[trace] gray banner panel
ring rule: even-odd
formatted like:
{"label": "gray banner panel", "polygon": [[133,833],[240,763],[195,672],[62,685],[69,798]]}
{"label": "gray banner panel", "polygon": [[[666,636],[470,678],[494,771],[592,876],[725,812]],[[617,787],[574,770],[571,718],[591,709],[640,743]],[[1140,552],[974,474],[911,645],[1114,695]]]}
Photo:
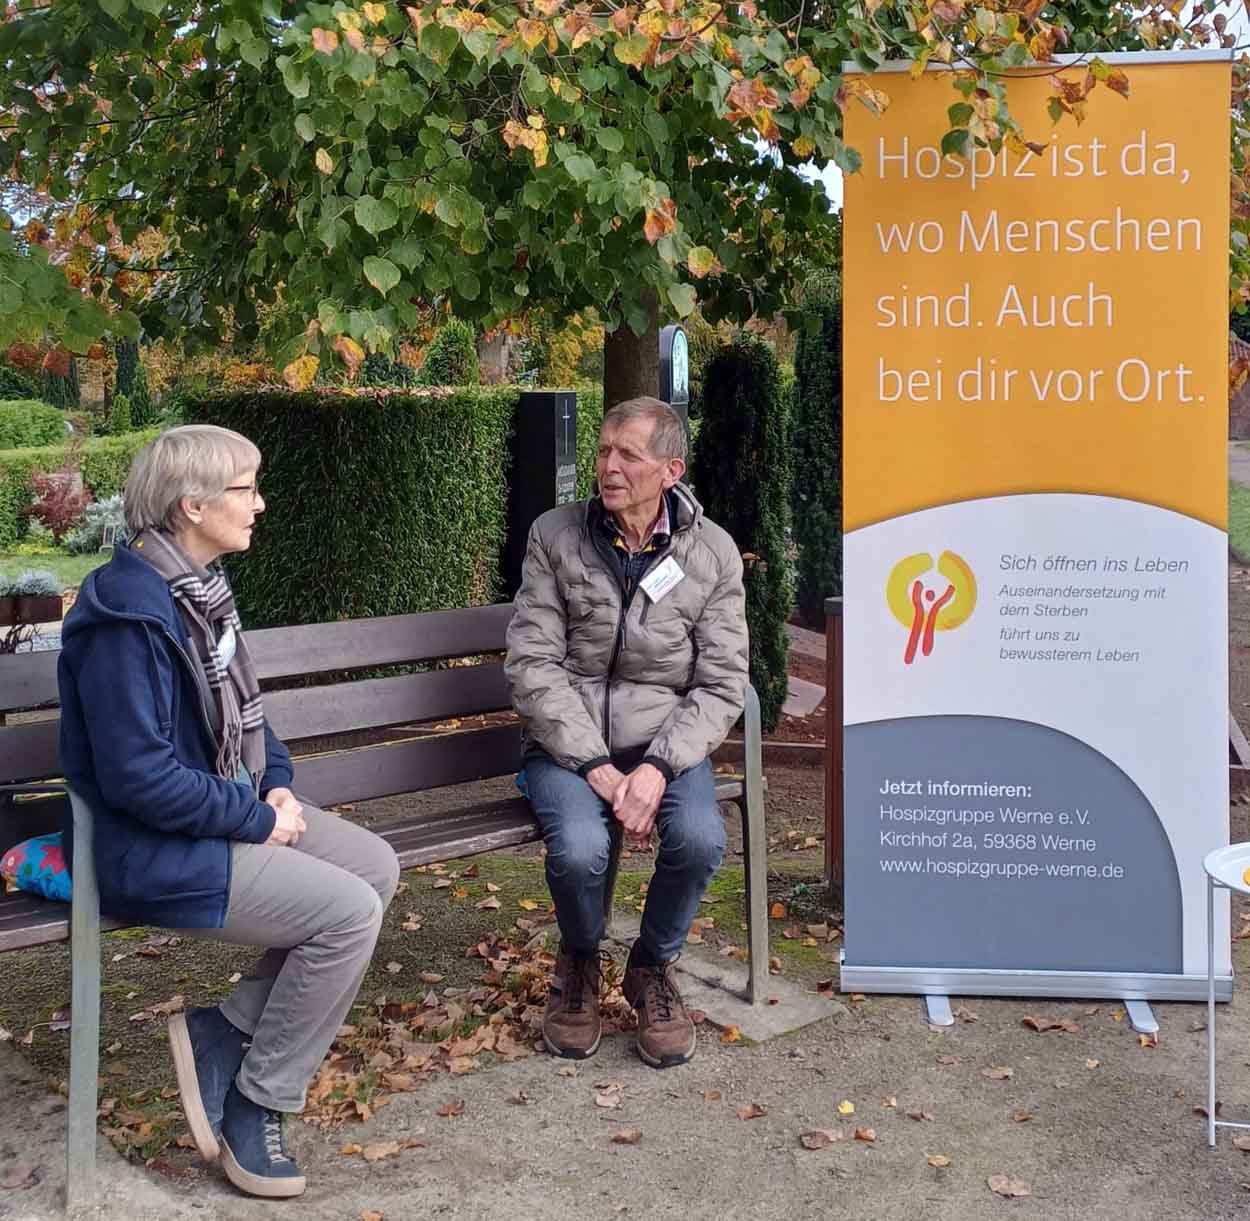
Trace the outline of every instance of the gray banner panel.
{"label": "gray banner panel", "polygon": [[990,971],[1173,975],[1182,970],[1182,908],[1178,871],[1167,835],[1154,809],[1133,782],[1115,765],[1080,740],[1044,726],[996,717],[943,716],[892,720],[848,727],[845,737],[846,967],[935,968]]}

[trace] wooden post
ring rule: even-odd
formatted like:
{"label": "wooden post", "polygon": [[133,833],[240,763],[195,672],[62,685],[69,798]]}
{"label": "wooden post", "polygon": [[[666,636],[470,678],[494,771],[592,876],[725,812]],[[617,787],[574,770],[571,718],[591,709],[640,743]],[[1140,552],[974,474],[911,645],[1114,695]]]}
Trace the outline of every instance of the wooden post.
{"label": "wooden post", "polygon": [[843,725],[843,640],[842,597],[825,600],[827,670],[825,780],[825,871],[827,880],[840,902],[843,885],[844,865]]}

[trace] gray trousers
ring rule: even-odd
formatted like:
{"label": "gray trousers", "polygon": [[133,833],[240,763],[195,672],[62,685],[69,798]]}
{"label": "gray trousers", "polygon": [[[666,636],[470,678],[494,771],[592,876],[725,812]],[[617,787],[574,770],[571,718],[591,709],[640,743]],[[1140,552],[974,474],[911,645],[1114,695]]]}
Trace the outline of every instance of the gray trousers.
{"label": "gray trousers", "polygon": [[252,1039],[236,1081],[240,1092],[255,1103],[283,1112],[300,1112],[304,1106],[307,1089],[356,996],[372,956],[384,912],[396,891],[399,865],[392,848],[373,832],[305,803],[303,813],[307,828],[294,847],[232,843],[232,874],[226,921],[220,929],[178,929],[182,935],[264,948],[266,952],[220,1008],[228,1020]]}

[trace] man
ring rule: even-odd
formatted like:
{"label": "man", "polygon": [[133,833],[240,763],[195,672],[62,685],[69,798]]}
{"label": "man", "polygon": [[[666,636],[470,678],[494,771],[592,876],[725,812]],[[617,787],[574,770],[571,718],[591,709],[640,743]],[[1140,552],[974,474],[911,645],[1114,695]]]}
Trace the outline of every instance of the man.
{"label": "man", "polygon": [[646,841],[658,827],[660,844],[639,937],[630,951],[623,992],[638,1014],[637,1054],[650,1066],[667,1067],[689,1061],[695,1050],[695,1029],[678,992],[672,967],[723,853],[725,837],[708,759],[742,711],[748,672],[748,645],[741,557],[730,535],[705,518],[692,493],[679,482],[686,469],[686,434],[680,418],[666,403],[645,397],[618,404],[604,415],[596,464],[597,490],[590,500],[548,511],[533,525],[508,641],[506,672],[524,729],[525,785],[547,845],[546,871],[561,934],[561,946],[544,1020],[544,1041],[553,1054],[580,1059],[595,1053],[600,1042],[600,942],[605,932],[604,900],[613,821],[633,839]]}

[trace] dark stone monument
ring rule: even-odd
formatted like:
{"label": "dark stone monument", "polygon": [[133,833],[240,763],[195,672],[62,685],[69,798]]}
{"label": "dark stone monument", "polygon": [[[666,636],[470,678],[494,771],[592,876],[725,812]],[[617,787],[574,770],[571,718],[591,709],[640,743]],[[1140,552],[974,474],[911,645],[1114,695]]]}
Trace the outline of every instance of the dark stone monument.
{"label": "dark stone monument", "polygon": [[577,399],[574,390],[524,392],[521,396],[516,411],[511,448],[507,534],[501,559],[502,591],[506,598],[512,599],[519,588],[529,529],[542,512],[577,499]]}

